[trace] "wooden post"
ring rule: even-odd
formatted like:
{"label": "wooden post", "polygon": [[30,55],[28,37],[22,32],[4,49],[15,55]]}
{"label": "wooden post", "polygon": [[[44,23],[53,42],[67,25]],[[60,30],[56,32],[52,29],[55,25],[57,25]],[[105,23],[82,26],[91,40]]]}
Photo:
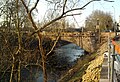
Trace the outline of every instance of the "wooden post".
{"label": "wooden post", "polygon": [[82,37],[82,32],[80,32],[79,35],[79,45],[82,49],[83,48]]}
{"label": "wooden post", "polygon": [[81,48],[81,43],[80,42],[81,40],[80,35],[81,37],[81,32],[79,32],[79,45]]}
{"label": "wooden post", "polygon": [[83,34],[83,31],[81,34],[81,48],[83,48],[83,36],[82,38]]}

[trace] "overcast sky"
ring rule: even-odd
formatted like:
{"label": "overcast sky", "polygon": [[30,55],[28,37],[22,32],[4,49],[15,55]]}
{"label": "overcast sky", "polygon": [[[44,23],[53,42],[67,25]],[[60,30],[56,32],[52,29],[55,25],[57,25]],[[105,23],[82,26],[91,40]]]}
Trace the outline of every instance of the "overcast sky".
{"label": "overcast sky", "polygon": [[[91,3],[87,6],[86,6],[84,10],[80,11],[82,14],[78,16],[74,16],[74,18],[72,17],[66,18],[69,19],[71,23],[76,23],[76,27],[79,27],[84,26],[84,22],[85,22],[87,16],[88,16],[93,12],[91,11],[97,10],[101,10],[105,12],[109,12],[112,16],[114,20],[114,17],[117,22],[119,21],[120,11],[120,0],[114,0],[114,2],[107,2],[103,0],[99,1],[95,1]],[[40,0],[38,6],[37,4],[38,13],[35,15],[37,15],[35,20],[39,20],[42,21],[44,17],[45,13],[49,7],[47,4],[45,0]],[[81,1],[77,4],[80,6],[84,5],[85,4],[91,0],[78,0]],[[37,0],[33,0],[35,1]]]}
{"label": "overcast sky", "polygon": [[[91,3],[87,6],[86,6],[85,10],[80,11],[83,13],[79,16],[74,16],[74,18],[72,17],[69,18],[70,22],[74,22],[74,20],[75,18],[77,22],[76,27],[80,27],[85,25],[84,24],[86,17],[90,15],[92,12],[92,11],[97,10],[102,10],[102,11],[110,13],[117,22],[119,21],[120,9],[120,0],[114,0],[114,2],[107,2],[103,0],[99,1],[95,1]],[[47,8],[48,8],[47,4],[44,0],[40,0],[40,1],[37,7],[39,11],[39,13],[37,17],[37,19],[41,20],[43,17],[45,13]],[[80,0],[80,4],[81,6],[85,4],[89,1],[91,0]]]}

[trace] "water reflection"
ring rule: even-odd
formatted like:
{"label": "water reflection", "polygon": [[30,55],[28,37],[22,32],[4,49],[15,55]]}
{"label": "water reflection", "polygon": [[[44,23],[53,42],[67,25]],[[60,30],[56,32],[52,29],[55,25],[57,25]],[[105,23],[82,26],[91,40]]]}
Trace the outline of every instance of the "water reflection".
{"label": "water reflection", "polygon": [[[57,82],[57,79],[59,79],[61,75],[62,74],[63,74],[65,70],[70,69],[68,68],[74,65],[76,60],[79,58],[80,58],[81,55],[84,55],[84,50],[83,50],[78,46],[75,44],[71,44],[73,43],[69,44],[59,47],[54,50],[55,54],[52,55],[48,58],[47,65],[48,81],[49,82]],[[21,70],[21,82],[43,82],[43,78],[42,69],[38,67],[26,67],[26,68]],[[6,80],[4,80],[0,81],[1,82],[9,82],[9,80],[5,81]],[[13,81],[16,82],[18,81]]]}
{"label": "water reflection", "polygon": [[80,48],[80,47],[75,44],[71,44],[73,43],[66,45],[59,48],[55,49],[56,55],[58,55],[67,57],[71,58],[68,60],[71,62],[73,62],[82,55],[84,55],[84,50]]}
{"label": "water reflection", "polygon": [[[69,44],[59,47],[54,50],[55,52],[55,54],[50,57],[49,60],[52,60],[47,62],[49,64],[48,67],[49,71],[48,78],[49,79],[48,82],[57,82],[57,79],[59,79],[61,74],[70,67],[74,65],[76,62],[75,61],[79,58],[80,58],[81,55],[84,55],[84,50],[80,48],[80,47],[75,44],[71,44],[73,43]],[[44,77],[42,76],[40,76],[37,80],[37,82],[43,82],[42,78]]]}

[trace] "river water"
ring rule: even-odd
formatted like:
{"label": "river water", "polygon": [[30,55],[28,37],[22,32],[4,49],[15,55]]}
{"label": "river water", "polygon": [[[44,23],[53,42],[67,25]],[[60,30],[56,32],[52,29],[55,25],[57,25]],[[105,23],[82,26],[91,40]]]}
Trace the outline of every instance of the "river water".
{"label": "river water", "polygon": [[73,62],[82,55],[84,55],[84,50],[80,48],[80,47],[75,44],[71,44],[73,43],[66,45],[59,48],[55,49],[57,55],[59,55],[64,56],[69,58],[69,62]]}
{"label": "river water", "polygon": [[[59,60],[58,58],[59,62],[59,66],[62,65],[66,64],[65,63],[65,60],[67,60],[67,62],[69,65],[70,66],[71,66],[76,63],[74,62],[79,58],[80,58],[81,55],[84,55],[84,50],[82,49],[78,46],[75,44],[71,43],[66,45],[65,45],[55,49],[56,50],[54,50],[56,55],[59,56]],[[48,75],[49,79],[48,77],[49,81],[47,82],[56,82],[57,78],[58,80],[57,76],[58,75],[54,76],[51,77],[49,76]],[[41,76],[38,77],[36,82],[43,82],[43,78],[42,74],[39,75]],[[40,71],[41,74],[43,72]],[[53,77],[55,78],[52,78]],[[50,79],[51,78],[53,79]]]}
{"label": "river water", "polygon": [[[48,82],[57,82],[57,81],[60,77],[61,74],[70,67],[74,65],[76,62],[78,58],[80,58],[81,55],[84,55],[84,50],[82,49],[78,46],[75,44],[71,43],[57,48],[53,51],[56,53],[49,59],[52,60],[47,62],[48,66],[47,70],[49,70],[48,73]],[[21,72],[21,82],[43,82],[43,78],[42,69],[40,68],[36,68],[38,67],[30,68],[30,67],[27,69],[22,69]],[[4,82],[4,80],[2,81],[3,82]],[[7,81],[6,81],[5,82],[9,82]],[[55,61],[52,61],[53,60]]]}

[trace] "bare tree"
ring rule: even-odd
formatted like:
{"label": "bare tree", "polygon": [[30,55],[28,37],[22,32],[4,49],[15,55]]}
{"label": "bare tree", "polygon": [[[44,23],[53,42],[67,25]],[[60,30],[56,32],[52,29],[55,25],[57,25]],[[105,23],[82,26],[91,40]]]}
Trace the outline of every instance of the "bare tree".
{"label": "bare tree", "polygon": [[[16,1],[14,0],[7,0],[6,2],[6,0],[2,2],[3,4],[0,8],[0,12],[1,12],[0,16],[2,20],[2,21],[1,27],[4,27],[5,30],[5,28],[9,31],[14,29],[17,27],[15,25],[17,21],[16,20],[16,12],[17,14]],[[19,7],[19,12],[18,12],[20,17],[19,18],[19,23],[20,21],[19,26],[23,28],[24,28],[28,26],[29,25],[31,24],[29,23],[27,17],[27,13],[26,13],[24,8],[21,4],[20,1],[18,5]]]}
{"label": "bare tree", "polygon": [[[32,12],[36,7],[39,1],[40,0],[37,0],[34,6],[30,9],[28,7],[24,1],[22,0],[21,1],[25,8],[28,15],[30,21],[31,21],[33,28],[34,26],[35,32],[32,34],[37,33],[38,34],[39,44],[39,48],[41,52],[42,58],[42,63],[44,78],[44,82],[47,82],[47,78],[46,67],[46,59],[48,55],[49,54],[46,55],[42,45],[42,35],[40,34],[40,30],[41,31],[46,28],[46,27],[50,25],[58,20],[60,20],[60,19],[65,17],[68,16],[78,15],[81,13],[69,14],[69,13],[73,11],[80,10],[84,9],[88,4],[94,1],[95,0],[92,0],[84,5],[84,6],[77,8],[72,7],[74,8],[68,8],[70,9],[66,10],[68,0],[62,0],[64,1],[60,0],[55,0],[57,1],[53,0],[54,1],[50,0],[46,0],[51,3],[55,3],[55,6],[54,7],[56,11],[56,4],[58,8],[59,6],[60,10],[58,11],[61,11],[60,15],[59,15],[45,24],[39,29],[33,19],[32,15],[31,14]],[[53,47],[50,51],[50,53],[52,49],[53,51]]]}
{"label": "bare tree", "polygon": [[[85,6],[79,7],[75,6],[77,1],[78,3],[79,1],[80,0],[75,1],[73,0],[67,1],[69,0],[46,0],[49,4],[53,6],[51,17],[51,18],[47,20],[47,22],[41,26],[39,28],[34,20],[33,16],[33,12],[36,8],[38,3],[39,3],[39,0],[36,0],[36,1],[34,5],[35,6],[31,6],[30,2],[31,0],[28,1],[28,2],[24,0],[6,0],[6,3],[4,7],[3,6],[1,11],[5,17],[5,21],[7,21],[7,25],[6,23],[5,26],[14,27],[16,29],[15,32],[17,35],[15,37],[17,36],[17,44],[18,44],[16,48],[13,48],[13,46],[9,46],[9,39],[11,40],[11,37],[8,36],[7,33],[5,34],[3,34],[2,38],[4,37],[3,43],[1,45],[5,46],[4,49],[8,49],[9,53],[10,51],[10,56],[8,56],[8,58],[10,57],[10,66],[7,66],[6,70],[9,69],[11,70],[11,73],[10,80],[8,81],[12,82],[13,77],[14,73],[14,70],[17,69],[17,81],[20,82],[20,74],[21,64],[25,63],[26,60],[30,61],[29,60],[29,56],[31,56],[30,52],[24,53],[24,52],[28,51],[23,48],[23,44],[26,44],[21,42],[23,37],[21,31],[22,27],[25,27],[27,23],[28,25],[29,23],[27,19],[28,18],[30,20],[31,24],[34,29],[34,32],[30,35],[34,35],[36,32],[38,37],[39,43],[39,50],[42,57],[42,66],[44,78],[44,82],[47,82],[46,62],[47,58],[49,55],[53,50],[59,38],[59,35],[57,38],[52,47],[49,51],[50,52],[46,53],[43,44],[42,46],[43,40],[43,36],[40,32],[47,28],[49,28],[52,24],[56,26],[60,26],[57,23],[58,21],[61,22],[61,25],[64,30],[65,28],[65,22],[64,18],[68,16],[80,15],[82,13],[72,13],[70,12],[82,10],[90,3],[94,1],[95,0],[92,0],[84,5]],[[36,50],[35,48],[34,53],[37,53],[37,49]],[[2,48],[1,51],[2,52],[5,54],[5,51],[4,53]],[[23,61],[21,57],[25,58],[24,59]],[[26,55],[26,54],[30,54],[30,55]],[[26,64],[23,66],[28,65]],[[27,10],[26,11],[26,12],[23,11]],[[20,4],[22,3],[23,5]],[[6,8],[5,10],[3,9]],[[39,65],[41,64],[36,64]],[[28,28],[27,26],[26,28]],[[10,38],[6,38],[8,37]],[[23,12],[25,13],[22,13]]]}

